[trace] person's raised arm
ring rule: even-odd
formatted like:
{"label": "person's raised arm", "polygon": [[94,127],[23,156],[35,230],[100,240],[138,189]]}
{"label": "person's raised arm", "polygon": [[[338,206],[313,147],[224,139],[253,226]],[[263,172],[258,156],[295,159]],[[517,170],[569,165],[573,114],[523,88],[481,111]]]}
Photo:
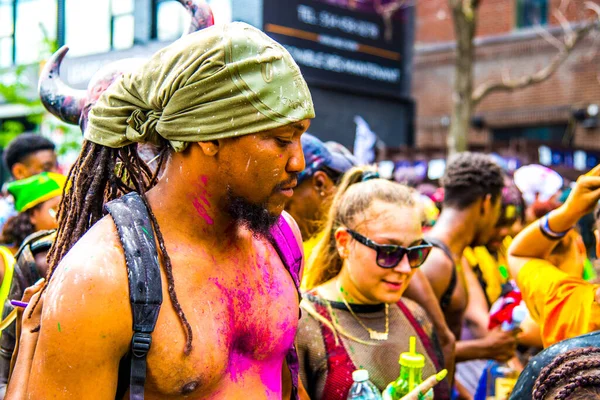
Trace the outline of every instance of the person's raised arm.
{"label": "person's raised arm", "polygon": [[515,237],[509,249],[509,264],[512,276],[517,277],[520,270],[530,259],[546,259],[558,241],[548,237],[542,230],[540,225],[544,224],[551,232],[561,234],[571,229],[581,217],[593,210],[600,198],[600,164],[588,173],[579,177],[575,186],[565,203],[555,210],[548,214],[547,221],[543,219],[531,224]]}
{"label": "person's raised arm", "polygon": [[28,398],[39,399],[114,399],[117,386],[119,361],[128,351],[132,335],[132,322],[126,266],[114,226],[111,233],[105,224],[113,224],[108,219],[103,223],[99,223],[69,252],[58,267],[46,290],[41,320],[41,327],[32,363],[27,389]]}

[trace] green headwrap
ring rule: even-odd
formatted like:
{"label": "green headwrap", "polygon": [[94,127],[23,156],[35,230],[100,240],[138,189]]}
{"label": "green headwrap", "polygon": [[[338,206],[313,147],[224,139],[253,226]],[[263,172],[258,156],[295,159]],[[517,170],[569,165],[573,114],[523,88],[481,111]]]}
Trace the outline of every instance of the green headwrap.
{"label": "green headwrap", "polygon": [[67,179],[64,175],[50,172],[44,172],[28,178],[11,182],[7,186],[7,190],[15,198],[15,207],[18,212],[24,212],[46,201],[58,196],[62,195]]}
{"label": "green headwrap", "polygon": [[138,70],[119,79],[105,91],[89,113],[89,123],[84,135],[87,140],[113,148],[123,147],[134,142],[148,142],[157,144],[160,136],[168,140],[175,151],[182,151],[189,142],[200,142],[261,132],[309,118],[314,118],[313,104],[307,85],[291,55],[280,45],[259,30],[247,24],[237,22],[208,28],[186,36],[158,52]]}

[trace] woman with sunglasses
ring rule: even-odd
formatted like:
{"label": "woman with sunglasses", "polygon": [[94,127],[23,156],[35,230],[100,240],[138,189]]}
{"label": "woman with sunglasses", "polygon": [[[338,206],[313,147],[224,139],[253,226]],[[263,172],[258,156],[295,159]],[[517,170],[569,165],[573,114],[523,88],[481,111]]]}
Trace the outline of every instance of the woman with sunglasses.
{"label": "woman with sunglasses", "polygon": [[[419,210],[410,188],[377,177],[376,173],[362,168],[353,168],[344,176],[332,203],[322,239],[316,246],[306,265],[309,277],[308,288],[301,305],[303,312],[297,336],[297,348],[300,359],[302,381],[311,399],[345,399],[352,383],[352,371],[361,368],[369,370],[371,381],[381,390],[398,377],[399,370],[398,360],[400,353],[408,351],[410,335],[417,337],[417,350],[427,358],[423,375],[428,376],[441,369],[443,363],[432,326],[425,311],[413,302],[401,297],[413,274],[428,256],[431,246],[423,239]],[[436,388],[436,400],[449,398],[448,385],[444,383]]]}

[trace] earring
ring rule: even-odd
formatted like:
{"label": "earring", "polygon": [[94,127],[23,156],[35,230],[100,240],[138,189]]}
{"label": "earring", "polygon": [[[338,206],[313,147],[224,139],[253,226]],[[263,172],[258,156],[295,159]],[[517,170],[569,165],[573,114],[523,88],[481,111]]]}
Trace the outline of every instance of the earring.
{"label": "earring", "polygon": [[325,195],[326,194],[322,191],[319,193],[321,197],[324,197]]}

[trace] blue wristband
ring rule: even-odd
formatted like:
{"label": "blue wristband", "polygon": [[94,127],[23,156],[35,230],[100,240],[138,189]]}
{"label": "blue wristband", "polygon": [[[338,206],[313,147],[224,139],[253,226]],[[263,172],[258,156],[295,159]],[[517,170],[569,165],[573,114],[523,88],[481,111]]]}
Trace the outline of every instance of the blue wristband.
{"label": "blue wristband", "polygon": [[539,226],[541,231],[548,239],[553,240],[559,240],[565,237],[571,228],[566,231],[562,232],[556,232],[552,230],[549,226],[549,213],[545,215],[540,219]]}

